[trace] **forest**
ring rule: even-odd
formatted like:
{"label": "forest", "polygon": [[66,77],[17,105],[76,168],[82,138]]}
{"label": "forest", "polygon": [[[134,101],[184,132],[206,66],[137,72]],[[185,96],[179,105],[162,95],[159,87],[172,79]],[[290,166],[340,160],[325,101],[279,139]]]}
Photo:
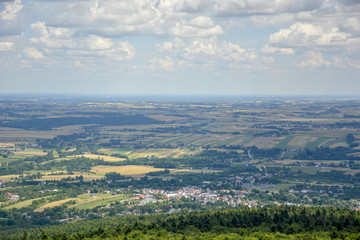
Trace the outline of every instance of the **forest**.
{"label": "forest", "polygon": [[360,213],[350,210],[319,207],[315,208],[295,207],[284,206],[275,208],[247,209],[235,210],[190,212],[186,213],[167,215],[129,216],[77,222],[70,224],[40,228],[12,231],[0,234],[1,239],[121,239],[358,239],[360,235]]}

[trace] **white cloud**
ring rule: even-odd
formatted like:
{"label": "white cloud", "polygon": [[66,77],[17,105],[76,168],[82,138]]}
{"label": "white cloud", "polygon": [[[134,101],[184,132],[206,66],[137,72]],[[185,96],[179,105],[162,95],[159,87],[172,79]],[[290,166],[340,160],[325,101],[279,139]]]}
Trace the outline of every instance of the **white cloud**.
{"label": "white cloud", "polygon": [[274,25],[282,25],[290,23],[292,23],[294,20],[295,19],[294,14],[286,13],[281,13],[283,14],[269,15],[258,15],[252,16],[250,17],[250,21],[259,27],[264,27]]}
{"label": "white cloud", "polygon": [[24,55],[28,58],[34,59],[36,60],[43,59],[44,57],[43,53],[38,50],[35,48],[25,48],[24,51]]}
{"label": "white cloud", "polygon": [[261,50],[262,53],[265,54],[270,54],[287,55],[291,55],[295,54],[295,53],[294,49],[290,48],[284,48],[274,47],[268,44],[266,44]]}
{"label": "white cloud", "polygon": [[206,16],[198,16],[196,17],[191,19],[189,23],[191,25],[195,27],[204,28],[210,28],[214,26],[214,24],[211,18]]}
{"label": "white cloud", "polygon": [[253,15],[272,14],[289,12],[289,13],[305,11],[310,11],[320,7],[323,1],[321,0],[224,0],[220,1],[217,1],[215,9],[216,9],[218,15],[223,16],[244,16]]}
{"label": "white cloud", "polygon": [[75,66],[78,67],[83,67],[83,65],[80,60],[76,60],[74,63]]}
{"label": "white cloud", "polygon": [[[39,72],[54,71],[54,76],[59,73],[64,75],[81,71],[101,74],[105,74],[113,79],[129,77],[143,79],[152,75],[165,76],[171,72],[178,72],[177,78],[190,72],[195,78],[244,79],[247,72],[257,79],[269,72],[278,72],[278,76],[272,75],[268,78],[285,78],[291,75],[279,74],[285,72],[289,74],[297,67],[318,68],[311,71],[320,73],[325,70],[341,71],[358,76],[360,45],[360,3],[355,0],[194,0],[84,0],[77,1],[62,0],[0,0],[0,49],[1,73],[20,71],[16,66],[21,66],[21,62],[30,69],[42,68]],[[129,63],[121,63],[117,61],[132,61]],[[148,70],[157,71],[149,74]],[[281,58],[277,55],[288,55]],[[33,65],[34,59],[39,61]]]}
{"label": "white cloud", "polygon": [[98,36],[92,35],[88,36],[85,41],[86,43],[85,47],[91,50],[103,50],[111,48],[113,45],[113,43],[110,38],[106,38]]}
{"label": "white cloud", "polygon": [[213,37],[214,38],[206,39],[201,39],[195,40],[188,46],[183,49],[180,50],[182,56],[189,59],[198,57],[205,56],[206,58],[212,56],[216,56],[219,51],[217,38]]}
{"label": "white cloud", "polygon": [[298,67],[307,67],[316,68],[324,66],[328,66],[332,63],[323,59],[323,55],[321,53],[312,51],[309,51],[304,54],[304,55],[306,59],[305,61],[302,61],[299,63],[294,64]]}
{"label": "white cloud", "polygon": [[118,43],[118,47],[109,52],[109,56],[121,61],[124,60],[131,60],[135,58],[136,52],[135,48],[127,41],[125,42],[120,42]]}
{"label": "white cloud", "polygon": [[354,17],[352,17],[347,19],[346,19],[342,25],[342,28],[347,31],[352,33],[354,35],[360,35],[360,23],[358,19]]}
{"label": "white cloud", "polygon": [[156,46],[155,46],[158,51],[162,52],[166,51],[167,52],[173,52],[177,51],[182,48],[185,47],[185,44],[183,40],[179,38],[176,37],[173,41],[167,41],[160,44],[156,44]]}
{"label": "white cloud", "polygon": [[44,22],[38,22],[30,25],[31,29],[31,30],[39,37],[31,38],[31,42],[45,45],[45,47],[52,48],[73,48],[75,45],[73,40],[73,36],[75,32],[74,30],[66,28],[62,28],[50,27],[46,26]]}
{"label": "white cloud", "polygon": [[13,47],[14,43],[12,42],[0,42],[0,51],[8,51],[13,49]]}
{"label": "white cloud", "polygon": [[321,26],[308,23],[297,22],[286,29],[282,29],[275,33],[270,35],[269,40],[270,43],[277,44],[282,46],[295,47],[311,47],[315,46],[322,47],[328,47],[332,46],[336,47],[341,46],[352,46],[357,43],[360,43],[360,38],[352,38],[349,33],[342,32],[336,27],[326,29]]}
{"label": "white cloud", "polygon": [[173,36],[184,37],[206,37],[211,36],[218,35],[223,33],[223,29],[218,25],[208,29],[204,29],[191,26],[187,25],[183,23],[179,23],[173,28],[170,31]]}
{"label": "white cloud", "polygon": [[348,59],[347,61],[348,65],[355,69],[360,70],[360,59]]}
{"label": "white cloud", "polygon": [[80,49],[76,48],[66,51],[66,54],[70,56],[81,57],[107,57],[114,60],[120,61],[131,60],[135,58],[136,52],[135,48],[134,47],[130,45],[130,43],[126,41],[127,42],[119,42],[118,45],[108,49],[84,49],[86,48]]}
{"label": "white cloud", "polygon": [[[89,57],[93,56],[104,57],[108,57],[120,61],[134,59],[136,51],[135,50],[128,41],[118,42],[116,46],[111,38],[107,38],[91,34],[87,36],[77,36],[75,31],[73,29],[52,27],[46,26],[46,24],[42,22],[38,22],[31,25],[32,30],[38,37],[31,38],[31,42],[36,45],[45,49],[50,53],[54,54],[58,51],[63,52],[71,56],[85,56]],[[67,51],[60,51],[65,50]]]}
{"label": "white cloud", "polygon": [[188,59],[202,59],[205,61],[209,59],[209,58],[213,58],[218,60],[241,61],[251,61],[258,58],[253,49],[246,49],[242,48],[237,44],[225,41],[219,42],[217,37],[213,37],[209,39],[199,39],[192,41],[186,48],[180,49],[180,55]]}
{"label": "white cloud", "polygon": [[218,53],[223,59],[231,61],[252,61],[257,59],[257,55],[255,53],[254,49],[247,49],[241,48],[238,44],[230,43],[232,42],[223,41]]}
{"label": "white cloud", "polygon": [[12,2],[4,2],[4,8],[5,8],[0,14],[0,19],[3,20],[11,21],[16,20],[17,16],[18,18],[18,13],[20,12],[23,7],[22,2],[21,0],[15,0]]}
{"label": "white cloud", "polygon": [[[51,4],[45,5],[47,9],[39,10],[40,18],[46,18],[49,25],[61,27],[66,27],[70,26],[77,31],[84,33],[105,36],[120,36],[137,34],[146,35],[163,35],[195,37],[206,37],[212,35],[223,34],[222,26],[214,24],[209,13],[211,11],[212,1],[208,0],[184,0],[180,1],[172,0],[125,0],[121,1],[115,0],[90,0],[73,2],[65,1],[56,1]],[[36,1],[35,8],[44,8],[44,4],[40,1]],[[55,14],[60,11],[62,14]],[[208,8],[207,12],[203,11]]]}
{"label": "white cloud", "polygon": [[169,2],[175,3],[174,8],[176,11],[181,12],[193,13],[202,12],[211,7],[211,4],[214,2],[211,0],[187,0],[177,1],[179,0],[171,1],[171,0],[167,2]]}
{"label": "white cloud", "polygon": [[167,71],[173,71],[174,69],[175,63],[173,59],[171,57],[167,56],[166,57],[162,59],[160,58],[153,58],[150,62],[150,68],[153,70],[157,70],[159,69]]}
{"label": "white cloud", "polygon": [[219,41],[217,37],[215,36],[210,38],[186,39],[182,39],[176,38],[172,41],[159,44],[157,46],[158,53],[164,54],[164,57],[156,57],[151,62],[152,66],[159,65],[162,69],[171,70],[177,70],[184,69],[192,71],[196,71],[220,69],[228,69],[240,63],[245,63],[249,65],[261,62],[254,49],[247,49],[241,48],[238,44],[226,41]]}
{"label": "white cloud", "polygon": [[332,62],[332,66],[340,68],[344,68],[347,66],[345,65],[343,60],[337,57],[334,57]]}

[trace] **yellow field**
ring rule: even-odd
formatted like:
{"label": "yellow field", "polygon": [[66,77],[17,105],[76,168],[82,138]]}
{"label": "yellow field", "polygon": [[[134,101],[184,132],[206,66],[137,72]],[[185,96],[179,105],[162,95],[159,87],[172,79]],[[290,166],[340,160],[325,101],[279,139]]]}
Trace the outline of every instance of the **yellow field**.
{"label": "yellow field", "polygon": [[349,174],[353,176],[358,173],[360,173],[360,169],[356,169],[342,168],[335,168],[329,167],[325,167],[323,168],[322,168],[321,172],[327,172],[335,170],[336,171],[342,171],[346,174]]}
{"label": "yellow field", "polygon": [[[10,210],[15,208],[19,209],[21,208],[30,206],[34,200],[38,200],[42,198],[33,198],[35,199],[31,199],[16,203],[15,204],[4,207],[3,209]],[[45,196],[44,198],[46,198]]]}
{"label": "yellow field", "polygon": [[15,144],[13,143],[0,143],[0,148],[9,147],[15,147]]}
{"label": "yellow field", "polygon": [[[171,157],[176,158],[180,157],[184,155],[192,154],[196,154],[202,151],[202,150],[191,151],[190,149],[183,149],[177,148],[177,149],[155,148],[150,148],[152,149],[148,149],[128,150],[130,151],[125,150],[107,149],[100,149],[99,152],[102,152],[106,154],[119,153],[126,156],[131,159],[142,158],[153,156],[160,158]],[[93,156],[97,158],[100,156],[100,158],[104,158],[104,160],[106,160],[106,156],[98,155]],[[115,157],[109,157],[109,161],[111,161],[110,159]]]}
{"label": "yellow field", "polygon": [[123,197],[123,195],[113,195],[109,193],[108,194],[102,193],[95,193],[93,198],[92,196],[91,198],[91,194],[84,194],[80,195],[75,198],[69,198],[61,200],[48,203],[34,210],[36,212],[40,212],[44,211],[45,208],[52,208],[58,206],[59,206],[64,203],[71,201],[76,201],[76,203],[69,206],[69,208],[73,208],[73,207],[81,209],[85,209],[88,208],[90,209],[100,205],[108,203],[113,202],[116,200],[124,198]]}
{"label": "yellow field", "polygon": [[20,151],[14,152],[14,155],[18,157],[23,157],[38,156],[42,156],[47,155],[47,152],[44,152],[40,149],[34,149],[30,148],[28,149],[23,150],[25,151]]}
{"label": "yellow field", "polygon": [[15,178],[20,176],[18,175],[3,175],[5,176],[0,176],[0,180],[4,180],[4,182],[10,181],[12,177],[13,178],[15,179]]}
{"label": "yellow field", "polygon": [[318,138],[303,136],[297,136],[295,137],[289,141],[288,145],[291,146],[301,147],[305,147],[305,146],[308,142],[312,142],[316,140]]}
{"label": "yellow field", "polygon": [[186,173],[211,173],[222,172],[222,170],[201,170],[185,169],[169,169],[171,174]]}
{"label": "yellow field", "polygon": [[59,180],[70,177],[71,178],[75,178],[80,176],[81,174],[83,177],[85,182],[86,181],[90,181],[94,179],[100,179],[104,177],[105,176],[100,176],[96,174],[85,173],[74,172],[74,175],[62,174],[64,175],[47,175],[43,176],[41,180]]}
{"label": "yellow field", "polygon": [[123,197],[123,195],[113,195],[109,193],[108,194],[102,193],[95,193],[94,195],[96,196],[92,197],[91,198],[91,194],[87,194],[79,195],[76,199],[76,204],[69,206],[71,208],[73,207],[81,209],[90,209],[95,207],[101,205],[108,203],[113,202],[116,200],[122,199]]}
{"label": "yellow field", "polygon": [[34,212],[41,212],[46,208],[50,208],[61,205],[62,204],[69,201],[76,200],[76,198],[69,198],[67,199],[61,200],[48,203],[34,210]]}
{"label": "yellow field", "polygon": [[53,130],[49,131],[45,131],[37,130],[39,131],[33,130],[25,130],[21,129],[11,128],[0,127],[1,135],[2,140],[3,139],[7,139],[10,143],[10,141],[15,141],[19,138],[28,140],[32,139],[36,139],[43,138],[41,139],[48,138],[52,138],[58,136],[56,135],[65,134],[62,132]]}
{"label": "yellow field", "polygon": [[164,149],[158,148],[160,149],[141,149],[126,153],[124,154],[126,155],[130,158],[132,159],[137,158],[141,158],[153,156],[160,158],[171,157],[177,158],[184,155],[191,154],[195,154],[200,152],[202,150],[195,151],[191,151],[188,149]]}
{"label": "yellow field", "polygon": [[101,148],[103,149],[99,149],[98,152],[101,152],[107,154],[110,152],[115,152],[116,150],[115,149],[107,148]]}
{"label": "yellow field", "polygon": [[97,173],[95,174],[104,176],[107,173],[112,172],[116,172],[121,174],[122,175],[130,176],[135,175],[142,175],[151,172],[160,171],[164,171],[164,169],[162,168],[155,168],[152,166],[135,165],[117,166],[113,166],[99,165],[92,168],[91,171]]}
{"label": "yellow field", "polygon": [[81,156],[92,159],[103,159],[105,161],[112,162],[123,161],[127,159],[123,158],[120,158],[116,157],[108,156],[93,154],[82,154],[84,155],[79,155],[76,157],[81,157]]}
{"label": "yellow field", "polygon": [[332,144],[330,147],[330,148],[343,147],[347,147],[347,143],[343,142],[339,142],[339,143]]}

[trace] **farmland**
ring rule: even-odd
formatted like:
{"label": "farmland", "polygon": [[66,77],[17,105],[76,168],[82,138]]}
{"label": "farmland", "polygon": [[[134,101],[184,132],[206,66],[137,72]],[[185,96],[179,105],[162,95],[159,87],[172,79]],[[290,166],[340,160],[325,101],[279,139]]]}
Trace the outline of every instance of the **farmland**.
{"label": "farmland", "polygon": [[116,172],[126,176],[127,175],[144,175],[147,173],[157,171],[163,171],[164,169],[159,168],[155,168],[151,166],[130,165],[122,166],[115,166],[117,167],[109,166],[99,165],[97,166],[92,168],[91,171],[94,172],[99,175],[103,175],[103,176],[107,173],[112,172]]}
{"label": "farmland", "polygon": [[140,214],[166,212],[175,204],[178,208],[197,210],[267,206],[286,204],[295,204],[305,206],[331,205],[343,208],[355,208],[360,206],[360,101],[353,99],[330,100],[308,99],[297,100],[281,99],[234,99],[227,100],[189,101],[112,101],[75,99],[63,101],[47,99],[36,101],[24,99],[0,99],[2,115],[0,122],[0,200],[4,217],[0,224],[3,228],[12,228],[11,223],[22,224],[55,224],[59,221],[72,221],[126,214]]}

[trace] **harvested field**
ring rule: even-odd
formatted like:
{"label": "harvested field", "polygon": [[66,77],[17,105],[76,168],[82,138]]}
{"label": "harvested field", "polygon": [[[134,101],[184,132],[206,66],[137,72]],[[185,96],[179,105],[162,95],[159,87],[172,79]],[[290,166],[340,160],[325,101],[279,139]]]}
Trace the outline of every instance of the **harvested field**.
{"label": "harvested field", "polygon": [[20,176],[18,175],[3,175],[5,176],[0,176],[0,180],[3,180],[5,182],[11,181],[12,177],[14,179]]}
{"label": "harvested field", "polygon": [[69,198],[61,200],[48,203],[34,210],[34,212],[41,212],[45,210],[47,208],[52,208],[57,206],[61,206],[60,205],[69,201],[76,200],[76,198]]}
{"label": "harvested field", "polygon": [[84,173],[74,173],[74,175],[65,174],[61,175],[47,175],[43,176],[41,180],[59,180],[67,178],[74,178],[78,177],[83,176],[84,181],[90,181],[96,179],[100,179],[104,177],[96,174]]}
{"label": "harvested field", "polygon": [[113,166],[99,165],[92,168],[91,171],[96,173],[96,175],[103,176],[107,173],[112,172],[116,172],[121,174],[122,175],[131,176],[138,175],[142,175],[151,172],[162,171],[166,170],[162,168],[155,168],[151,166],[139,165],[135,165],[117,166]]}
{"label": "harvested field", "polygon": [[77,157],[81,157],[81,156],[92,159],[103,159],[104,161],[113,162],[123,161],[127,159],[123,158],[121,158],[109,156],[104,155],[90,154],[85,154],[81,155],[77,155]]}

